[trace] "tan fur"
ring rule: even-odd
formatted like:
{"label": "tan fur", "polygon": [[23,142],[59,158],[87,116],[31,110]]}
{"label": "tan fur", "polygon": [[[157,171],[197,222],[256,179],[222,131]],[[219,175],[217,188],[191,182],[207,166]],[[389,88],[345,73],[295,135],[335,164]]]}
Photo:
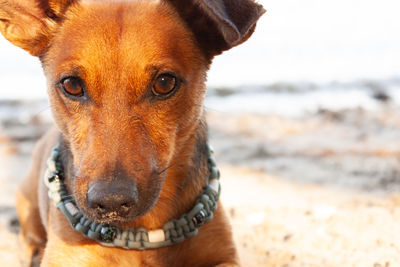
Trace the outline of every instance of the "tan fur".
{"label": "tan fur", "polygon": [[[249,38],[263,9],[249,0],[242,0],[246,9],[251,10],[249,22],[236,29],[234,23],[244,21],[243,14],[232,12],[232,25],[222,27],[222,33],[216,26],[211,36],[215,39],[215,46],[201,39],[203,34],[186,14],[201,14],[206,25],[215,26],[225,22],[223,17],[213,22],[212,10],[203,10],[198,6],[188,6],[188,2],[171,0],[172,4],[167,1],[36,1],[37,5],[24,3],[19,0],[0,0],[0,30],[8,40],[40,57],[48,83],[48,93],[57,129],[51,130],[38,144],[29,176],[22,183],[17,194],[18,212],[22,229],[20,235],[23,251],[23,264],[28,267],[31,263],[44,266],[238,266],[238,258],[231,234],[230,226],[220,202],[212,221],[201,227],[198,235],[173,246],[153,250],[139,251],[104,247],[71,229],[65,217],[50,202],[42,179],[46,166],[45,162],[53,146],[61,141],[63,152],[63,163],[66,170],[65,183],[80,209],[89,217],[96,221],[87,206],[86,195],[90,186],[101,179],[111,181],[125,175],[134,182],[139,192],[138,202],[134,208],[137,215],[133,220],[114,224],[122,228],[145,227],[149,229],[161,228],[167,221],[178,218],[190,209],[205,184],[208,173],[206,156],[201,150],[207,139],[207,133],[202,104],[206,91],[205,82],[206,73],[213,56]],[[153,76],[161,72],[173,72],[183,78],[181,88],[171,97],[165,100],[158,100],[148,94],[151,87]],[[78,75],[85,83],[85,90],[91,100],[87,102],[73,101],[62,94],[57,85],[62,76]],[[216,8],[221,9],[225,5],[219,1]],[[241,0],[234,0],[231,4],[240,5]],[[31,22],[29,30],[24,26]],[[235,36],[231,45],[228,40]]]}

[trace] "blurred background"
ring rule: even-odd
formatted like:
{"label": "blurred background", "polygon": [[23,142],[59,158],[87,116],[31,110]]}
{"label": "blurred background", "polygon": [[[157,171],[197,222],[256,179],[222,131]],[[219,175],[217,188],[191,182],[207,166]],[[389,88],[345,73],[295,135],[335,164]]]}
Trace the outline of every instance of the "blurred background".
{"label": "blurred background", "polygon": [[[308,0],[259,0],[268,11],[261,19],[253,36],[244,44],[216,58],[208,76],[208,93],[205,103],[210,129],[210,143],[214,146],[222,174],[222,199],[230,217],[244,266],[400,266],[400,194],[400,142],[400,17],[398,13],[400,2],[393,0],[338,0],[334,1]],[[0,37],[0,262],[16,267],[18,246],[15,233],[18,229],[14,205],[14,195],[17,184],[27,172],[34,143],[52,123],[46,96],[46,87],[39,61]]]}

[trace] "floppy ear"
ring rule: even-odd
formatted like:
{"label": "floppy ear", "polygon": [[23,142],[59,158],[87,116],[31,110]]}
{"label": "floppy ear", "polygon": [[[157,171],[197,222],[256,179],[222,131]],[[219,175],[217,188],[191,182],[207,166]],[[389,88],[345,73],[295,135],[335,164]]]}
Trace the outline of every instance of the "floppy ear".
{"label": "floppy ear", "polygon": [[264,8],[253,0],[169,0],[175,7],[182,18],[183,18],[194,33],[196,38],[206,55],[210,58],[246,41],[254,31],[256,24],[261,15],[265,12]]}
{"label": "floppy ear", "polygon": [[52,33],[55,29],[57,24],[62,18],[63,13],[74,0],[0,0],[0,31],[6,39],[15,45],[27,50],[31,54],[35,56],[40,56],[47,45]]}

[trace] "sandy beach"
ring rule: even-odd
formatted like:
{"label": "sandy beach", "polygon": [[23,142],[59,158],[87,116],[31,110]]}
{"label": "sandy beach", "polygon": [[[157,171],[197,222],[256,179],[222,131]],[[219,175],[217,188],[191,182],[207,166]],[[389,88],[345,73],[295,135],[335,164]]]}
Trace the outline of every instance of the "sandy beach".
{"label": "sandy beach", "polygon": [[[215,109],[211,93],[206,110],[210,128],[210,142],[214,147],[222,175],[222,202],[230,217],[243,266],[386,266],[400,266],[400,246],[397,241],[400,237],[400,193],[399,166],[400,146],[397,141],[400,134],[399,105],[391,99],[383,101],[370,96],[376,105],[372,110],[367,107],[346,108],[339,110],[321,107],[312,113],[304,112],[295,117],[274,113],[230,112],[228,108]],[[18,228],[14,206],[14,194],[17,184],[26,173],[30,160],[30,155],[34,142],[51,124],[47,102],[43,100],[23,102],[15,101],[4,101],[0,103],[1,124],[0,129],[0,248],[0,261],[5,266],[18,266],[18,245],[16,235]]]}

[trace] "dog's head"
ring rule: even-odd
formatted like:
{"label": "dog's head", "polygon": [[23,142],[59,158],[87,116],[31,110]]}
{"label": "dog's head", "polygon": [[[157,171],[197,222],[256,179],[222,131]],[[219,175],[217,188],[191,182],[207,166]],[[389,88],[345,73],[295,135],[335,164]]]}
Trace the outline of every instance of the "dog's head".
{"label": "dog's head", "polygon": [[265,10],[251,0],[185,0],[91,1],[59,0],[0,0],[0,30],[8,40],[40,58],[48,83],[48,92],[55,121],[62,134],[66,151],[63,156],[67,158],[68,184],[80,208],[92,219],[102,222],[122,222],[131,220],[148,212],[158,199],[166,171],[174,163],[174,158],[196,133],[202,114],[206,72],[214,56],[247,40],[253,32],[256,22]]}

